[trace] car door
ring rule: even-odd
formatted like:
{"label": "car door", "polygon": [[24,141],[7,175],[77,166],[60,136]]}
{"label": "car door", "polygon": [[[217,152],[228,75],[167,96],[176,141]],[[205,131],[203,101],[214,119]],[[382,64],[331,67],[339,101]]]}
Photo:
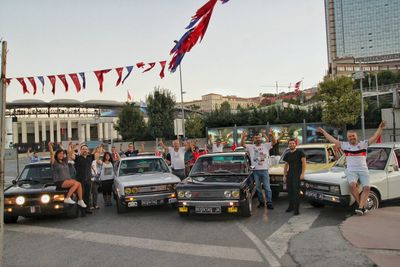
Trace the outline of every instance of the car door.
{"label": "car door", "polygon": [[[388,195],[389,199],[398,198],[400,197],[400,171],[398,163],[400,160],[400,149],[396,148],[395,150],[394,148],[394,155],[389,165],[389,168],[387,176],[388,178]],[[394,167],[390,167],[391,164]]]}

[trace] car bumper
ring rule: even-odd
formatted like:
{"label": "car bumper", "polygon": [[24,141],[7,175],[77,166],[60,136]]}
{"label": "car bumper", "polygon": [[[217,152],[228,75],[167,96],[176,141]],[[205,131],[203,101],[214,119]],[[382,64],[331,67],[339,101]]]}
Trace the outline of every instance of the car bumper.
{"label": "car bumper", "polygon": [[204,214],[209,214],[232,213],[238,213],[241,205],[242,206],[245,204],[246,200],[217,200],[213,201],[197,200],[184,200],[178,199],[178,212],[187,214],[191,213]]}
{"label": "car bumper", "polygon": [[282,182],[273,182],[271,183],[270,184],[271,191],[272,190],[280,192],[285,192],[287,191],[286,186],[287,185]]}
{"label": "car bumper", "polygon": [[326,192],[324,192],[316,190],[307,190],[301,189],[301,193],[303,197],[307,200],[316,202],[327,205],[345,206],[346,207],[350,205],[351,198],[350,195],[337,195]]}
{"label": "car bumper", "polygon": [[141,195],[134,195],[124,196],[120,198],[121,203],[129,208],[131,207],[152,206],[167,204],[172,204],[177,202],[176,196],[174,192],[170,192],[168,193],[157,194]]}
{"label": "car bumper", "polygon": [[6,205],[4,208],[4,214],[10,216],[18,216],[29,217],[36,216],[53,215],[62,214],[67,212],[75,206],[73,205],[69,205],[62,202],[60,203],[51,203],[46,205],[40,204],[35,205],[35,204],[28,206]]}

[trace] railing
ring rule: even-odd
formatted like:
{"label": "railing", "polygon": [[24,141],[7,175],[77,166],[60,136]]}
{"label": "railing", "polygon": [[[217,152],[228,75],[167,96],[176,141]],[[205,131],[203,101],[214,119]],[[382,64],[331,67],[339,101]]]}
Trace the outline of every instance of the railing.
{"label": "railing", "polygon": [[[400,83],[394,83],[396,84],[391,84],[378,86],[378,92],[383,92],[392,91],[396,89],[400,89]],[[362,91],[367,92],[377,92],[377,88],[375,87],[367,87],[362,89],[364,90]]]}

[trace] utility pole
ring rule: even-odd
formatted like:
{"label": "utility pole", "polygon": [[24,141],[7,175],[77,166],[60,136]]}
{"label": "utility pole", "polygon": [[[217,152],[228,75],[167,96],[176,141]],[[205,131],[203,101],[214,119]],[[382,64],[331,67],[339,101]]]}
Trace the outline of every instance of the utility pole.
{"label": "utility pole", "polygon": [[7,46],[7,42],[3,40],[2,44],[1,63],[0,90],[0,123],[0,228],[1,226],[0,233],[0,266],[3,262],[4,235],[4,184],[5,152],[5,119],[6,97],[6,86],[7,88],[6,79],[6,66]]}
{"label": "utility pole", "polygon": [[182,78],[181,64],[179,64],[180,80],[180,85],[181,101],[182,117],[182,131],[183,139],[185,139],[185,114],[184,110],[183,95],[185,92],[183,91]]}
{"label": "utility pole", "polygon": [[360,67],[360,71],[358,71],[354,74],[353,78],[357,80],[358,78],[360,81],[360,86],[361,104],[361,118],[362,136],[363,140],[365,140],[365,122],[364,109],[363,92],[363,83],[364,73],[361,69],[361,64]]}
{"label": "utility pole", "polygon": [[380,106],[379,97],[379,93],[378,80],[378,76],[376,71],[375,73],[375,82],[376,86],[377,98],[377,105],[378,109]]}

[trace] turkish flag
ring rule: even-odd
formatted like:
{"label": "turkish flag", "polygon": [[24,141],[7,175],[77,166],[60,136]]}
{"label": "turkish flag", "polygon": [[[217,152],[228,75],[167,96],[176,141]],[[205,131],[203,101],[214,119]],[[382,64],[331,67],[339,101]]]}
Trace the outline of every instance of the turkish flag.
{"label": "turkish flag", "polygon": [[56,81],[56,77],[53,75],[49,75],[51,76],[47,76],[50,81],[52,85],[52,92],[54,96],[55,94],[55,89]]}
{"label": "turkish flag", "polygon": [[145,64],[144,62],[140,62],[136,64],[137,68],[142,68],[146,65]]}
{"label": "turkish flag", "polygon": [[107,70],[102,70],[94,71],[95,74],[98,80],[99,84],[99,89],[101,93],[103,90],[103,84],[104,78],[104,74],[108,73],[111,69],[105,69]]}
{"label": "turkish flag", "polygon": [[378,143],[382,143],[382,135],[379,135],[376,142],[376,143],[380,144]]}
{"label": "turkish flag", "polygon": [[29,92],[27,88],[27,86],[25,82],[24,78],[16,78],[20,83],[22,86],[23,92],[24,94],[27,93],[29,94]]}
{"label": "turkish flag", "polygon": [[118,75],[118,79],[116,83],[116,86],[119,86],[121,82],[122,78],[123,67],[120,67],[115,69]]}
{"label": "turkish flag", "polygon": [[36,83],[34,77],[29,77],[27,78],[31,84],[33,88],[34,92],[33,94],[35,95],[37,91],[37,88]]}
{"label": "turkish flag", "polygon": [[69,74],[69,75],[73,82],[75,86],[78,93],[79,93],[81,89],[81,85],[77,74],[75,73],[71,74]]}
{"label": "turkish flag", "polygon": [[6,83],[8,86],[11,82],[11,78],[6,78]]}
{"label": "turkish flag", "polygon": [[67,82],[65,74],[60,74],[62,75],[58,75],[59,80],[60,79],[64,86],[65,87],[65,91],[68,92],[68,82]]}
{"label": "turkish flag", "polygon": [[160,63],[161,67],[162,68],[160,73],[159,75],[161,79],[164,78],[165,74],[164,76],[165,65],[166,67],[166,62],[165,60],[163,61],[158,62]]}

